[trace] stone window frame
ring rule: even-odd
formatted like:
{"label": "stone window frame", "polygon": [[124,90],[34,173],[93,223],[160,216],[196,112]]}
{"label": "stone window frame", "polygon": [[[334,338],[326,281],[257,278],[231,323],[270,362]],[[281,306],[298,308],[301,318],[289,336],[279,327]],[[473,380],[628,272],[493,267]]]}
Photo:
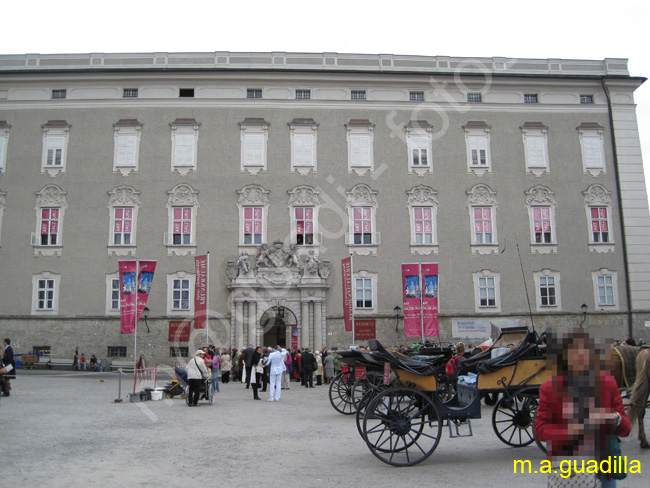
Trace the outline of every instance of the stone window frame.
{"label": "stone window frame", "polygon": [[[494,272],[488,269],[484,269],[473,273],[473,277],[475,305],[475,312],[478,313],[489,313],[487,314],[501,313],[500,282],[500,272]],[[481,278],[494,278],[495,300],[495,305],[491,306],[487,305],[483,306],[480,305],[479,280]]]}
{"label": "stone window frame", "polygon": [[[478,176],[482,176],[487,173],[492,174],[492,164],[490,144],[490,134],[491,126],[487,125],[484,121],[469,121],[462,127],[465,132],[465,136],[467,163],[468,174],[474,174]],[[485,149],[486,164],[473,164],[472,151]],[[484,141],[480,148],[475,142],[480,139]],[[479,161],[481,159],[479,154]]]}
{"label": "stone window frame", "polygon": [[[69,136],[70,130],[72,126],[66,120],[51,120],[41,126],[43,133],[41,167],[41,173],[47,173],[50,177],[54,177],[61,173],[65,174],[67,166]],[[62,138],[62,145],[61,164],[57,165],[48,165],[48,152],[54,138]]]}
{"label": "stone window frame", "polygon": [[[614,271],[607,268],[601,268],[595,271],[592,271],[592,283],[594,295],[594,303],[598,310],[616,311],[620,309],[618,291],[618,286],[617,271]],[[613,293],[613,304],[601,304],[599,300],[599,289],[598,278],[600,277],[611,277],[612,281],[611,285]]]}
{"label": "stone window frame", "polygon": [[[473,254],[485,255],[494,254],[498,254],[498,239],[497,220],[498,202],[496,198],[496,192],[490,189],[490,187],[484,184],[478,184],[466,192],[468,196],[466,204],[468,208],[471,234],[471,243],[470,247]],[[489,207],[493,210],[491,211],[492,233],[492,242],[488,244],[481,243],[477,243],[475,237],[474,210],[477,207]]]}
{"label": "stone window frame", "polygon": [[[534,254],[557,254],[558,247],[557,242],[556,208],[555,193],[545,186],[541,185],[536,185],[525,192],[526,197],[525,204],[528,214],[531,252]],[[535,240],[534,217],[534,210],[537,208],[549,208],[550,212],[551,236],[551,243],[537,243]]]}
{"label": "stone window frame", "polygon": [[[373,190],[366,184],[361,183],[354,186],[350,191],[346,191],[346,209],[348,213],[348,231],[345,235],[345,242],[348,247],[350,253],[354,253],[360,255],[377,255],[378,247],[381,242],[381,235],[377,230],[377,212],[378,206],[377,195],[377,191]],[[372,236],[370,244],[354,244],[354,209],[361,207],[371,207],[371,234]]]}
{"label": "stone window frame", "polygon": [[[347,135],[348,155],[348,173],[355,172],[357,175],[362,176],[369,172],[374,174],[374,130],[375,124],[371,123],[368,119],[351,119],[345,126]],[[368,164],[362,164],[354,161],[354,141],[358,138],[362,138],[368,142]]]}
{"label": "stone window frame", "polygon": [[[113,170],[114,174],[118,172],[123,176],[127,176],[132,172],[137,173],[139,170],[139,158],[141,134],[143,124],[136,119],[120,119],[117,123],[113,124],[114,130],[114,147]],[[120,142],[128,138],[134,140],[134,148],[133,163],[120,163]]]}
{"label": "stone window frame", "polygon": [[[561,276],[559,272],[546,268],[533,273],[535,283],[536,297],[536,312],[558,312],[562,311],[561,290]],[[542,305],[541,300],[541,285],[540,278],[554,278],[555,295],[556,301],[556,305]]]}
{"label": "stone window frame", "polygon": [[[579,138],[581,150],[581,154],[583,173],[587,174],[587,173],[594,177],[606,174],[607,163],[605,153],[604,127],[600,126],[600,124],[593,122],[584,122],[576,128],[579,134]],[[588,163],[587,150],[584,143],[588,140],[599,141],[599,147],[597,150],[599,154],[600,162],[600,166],[596,166]]]}
{"label": "stone window frame", "polygon": [[[171,132],[171,172],[177,171],[181,176],[185,176],[191,171],[196,171],[198,162],[198,144],[200,123],[193,118],[177,118],[170,124]],[[192,139],[192,149],[191,162],[186,164],[178,164],[177,159],[177,141],[186,136]]]}
{"label": "stone window frame", "polygon": [[[61,275],[47,271],[45,271],[38,274],[32,275],[32,290],[31,313],[33,315],[57,315],[59,312],[59,299],[60,281]],[[53,307],[50,309],[38,309],[39,293],[39,280],[53,280]]]}
{"label": "stone window frame", "polygon": [[237,208],[238,206],[239,223],[238,240],[239,244],[238,251],[239,256],[243,251],[250,255],[255,253],[260,244],[244,244],[244,214],[245,208],[254,207],[262,207],[262,236],[261,243],[267,242],[267,235],[268,213],[270,205],[269,196],[269,191],[258,185],[252,184],[244,186],[241,190],[237,191],[238,196]]}
{"label": "stone window frame", "polygon": [[[268,130],[270,124],[262,118],[245,118],[243,122],[239,122],[240,130],[240,138],[241,142],[240,155],[241,172],[247,171],[253,175],[257,175],[260,171],[267,172]],[[261,157],[259,164],[246,162],[247,146],[247,136],[256,136],[256,139],[261,137],[262,142]]]}
{"label": "stone window frame", "polygon": [[[433,138],[432,132],[433,126],[426,121],[420,120],[411,120],[405,125],[407,148],[407,162],[408,170],[410,174],[416,173],[420,177],[433,172],[433,146],[432,142]],[[427,165],[413,165],[413,159],[414,141],[416,139],[425,138],[426,142],[427,160]]]}
{"label": "stone window frame", "polygon": [[[107,249],[109,256],[113,255],[123,257],[129,255],[135,255],[137,247],[137,223],[140,204],[139,196],[141,192],[130,186],[122,185],[108,192],[109,198],[107,206],[109,210],[109,232]],[[123,244],[118,245],[114,244],[115,212],[115,208],[131,208],[133,212],[132,220],[131,243],[127,245]]]}
{"label": "stone window frame", "polygon": [[[197,247],[196,237],[197,217],[199,205],[198,200],[198,190],[194,190],[193,187],[186,183],[178,183],[172,190],[168,191],[168,201],[166,207],[168,211],[168,231],[164,236],[163,243],[167,248],[168,256],[174,255],[181,256],[194,255]],[[192,211],[191,220],[191,235],[190,244],[173,244],[173,233],[174,209],[179,207],[191,207]]]}
{"label": "stone window frame", "polygon": [[[584,196],[584,201],[588,230],[588,244],[590,252],[603,253],[614,253],[615,247],[613,220],[613,202],[611,194],[603,185],[597,184],[592,184],[586,191],[582,192]],[[594,242],[592,230],[591,207],[603,207],[607,209],[608,237],[608,242]]]}
{"label": "stone window frame", "polygon": [[[428,255],[432,254],[437,255],[438,251],[437,225],[438,201],[437,192],[430,187],[422,185],[419,185],[406,191],[407,197],[407,207],[409,214],[410,240],[410,250],[411,254]],[[432,209],[432,244],[417,244],[415,237],[415,220],[414,209],[424,207]]]}
{"label": "stone window frame", "polygon": [[[288,205],[290,216],[290,243],[296,245],[300,254],[307,254],[300,248],[313,249],[317,252],[319,247],[322,243],[322,235],[320,231],[319,220],[319,213],[322,202],[320,198],[320,191],[308,185],[301,185],[287,191],[289,195]],[[313,244],[296,244],[297,238],[297,222],[295,216],[295,207],[309,207],[313,208]]]}
{"label": "stone window frame", "polygon": [[[355,318],[358,317],[376,314],[378,310],[378,273],[372,272],[365,270],[360,270],[357,272],[353,272],[353,305]],[[356,293],[357,289],[356,284],[356,279],[370,279],[372,288],[372,308],[357,308],[356,303]]]}
{"label": "stone window frame", "polygon": [[12,126],[5,121],[0,119],[0,174],[5,172],[7,167],[7,160],[10,130]]}
{"label": "stone window frame", "polygon": [[[65,212],[67,205],[66,197],[67,193],[62,190],[58,185],[52,184],[48,184],[36,193],[37,197],[35,206],[36,220],[36,227],[35,231],[31,236],[31,243],[34,249],[34,255],[51,256],[61,256],[63,247],[63,227]],[[42,245],[40,239],[41,232],[42,208],[57,208],[59,211],[57,234],[57,245]]]}
{"label": "stone window frame", "polygon": [[[522,136],[524,147],[525,166],[527,175],[532,173],[535,177],[540,177],[545,173],[550,173],[550,165],[548,147],[548,127],[540,122],[526,122],[519,128],[522,132]],[[543,160],[543,165],[532,164],[532,153],[535,148],[529,147],[529,142],[540,140],[542,142]]]}
{"label": "stone window frame", "polygon": [[[167,289],[167,298],[166,302],[167,306],[167,315],[171,317],[194,317],[194,292],[196,275],[185,271],[180,270],[173,273],[168,273],[166,277]],[[173,286],[175,280],[189,280],[189,297],[188,301],[189,309],[173,309],[173,293],[174,289]]]}
{"label": "stone window frame", "polygon": [[[119,273],[115,272],[106,275],[106,285],[105,308],[105,315],[110,316],[120,316],[120,298],[119,294],[120,290],[119,279]],[[118,289],[118,297],[117,301],[118,305],[117,309],[112,309],[112,303],[113,299],[112,294],[114,290],[113,287],[113,281],[117,279]]]}
{"label": "stone window frame", "polygon": [[[310,118],[294,118],[288,125],[290,129],[291,155],[291,173],[297,172],[301,175],[306,175],[312,172],[317,173],[317,131],[319,124]],[[312,144],[312,156],[310,164],[298,164],[296,154],[296,137],[307,136],[311,136]]]}

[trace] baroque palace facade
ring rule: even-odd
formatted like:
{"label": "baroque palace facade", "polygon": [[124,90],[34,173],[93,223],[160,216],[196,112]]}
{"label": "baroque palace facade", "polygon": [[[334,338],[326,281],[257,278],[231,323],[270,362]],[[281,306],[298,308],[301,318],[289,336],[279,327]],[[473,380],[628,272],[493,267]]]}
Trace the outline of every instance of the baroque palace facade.
{"label": "baroque palace facade", "polygon": [[[316,348],[346,347],[354,341],[343,325],[341,259],[353,255],[355,319],[374,320],[377,339],[388,344],[406,343],[398,308],[402,306],[401,263],[439,263],[440,340],[460,339],[458,323],[536,326],[537,330],[581,323],[614,339],[648,337],[645,321],[650,320],[650,222],[633,93],[646,79],[630,76],[624,59],[587,60],[429,57],[382,55],[217,52],[199,53],[0,55],[0,331],[14,341],[16,352],[49,351],[53,357],[71,357],[75,346],[99,357],[133,357],[133,336],[120,334],[118,260],[137,259],[157,260],[145,324],[138,324],[138,353],[167,364],[208,341],[222,347],[282,344]],[[194,319],[194,256],[210,252],[209,330],[192,330],[189,339],[170,336],[171,323]]]}

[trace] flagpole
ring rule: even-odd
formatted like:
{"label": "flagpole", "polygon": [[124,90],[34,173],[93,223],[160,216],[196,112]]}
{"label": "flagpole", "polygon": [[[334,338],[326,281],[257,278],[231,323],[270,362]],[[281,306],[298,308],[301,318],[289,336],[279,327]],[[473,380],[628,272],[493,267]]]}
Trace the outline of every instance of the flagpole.
{"label": "flagpole", "polygon": [[351,279],[350,287],[353,297],[352,295],[351,312],[352,320],[353,342],[352,340],[354,346],[356,341],[355,321],[354,310],[356,302],[356,290],[354,286],[354,272],[353,259],[353,255],[351,252],[350,257],[350,281]]}
{"label": "flagpole", "polygon": [[205,317],[206,339],[206,345],[210,344],[209,343],[209,332],[208,334],[209,326],[209,309],[210,311],[209,302],[209,268],[210,270],[209,263],[210,253],[209,251],[205,254],[207,255],[206,262],[206,306]]}
{"label": "flagpole", "polygon": [[138,290],[139,268],[139,259],[136,259],[136,264],[135,287],[135,303],[134,326],[134,375],[137,367],[137,334],[138,312]]}
{"label": "flagpole", "polygon": [[424,345],[424,330],[423,321],[424,323],[423,316],[423,296],[422,279],[421,262],[418,262],[418,281],[420,305],[421,332],[422,340],[422,345]]}

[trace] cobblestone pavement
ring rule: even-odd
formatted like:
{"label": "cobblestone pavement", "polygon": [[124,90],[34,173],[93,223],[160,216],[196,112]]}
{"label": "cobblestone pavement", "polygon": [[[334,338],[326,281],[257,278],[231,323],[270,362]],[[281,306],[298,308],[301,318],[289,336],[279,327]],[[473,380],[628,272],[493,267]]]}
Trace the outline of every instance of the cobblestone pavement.
{"label": "cobblestone pavement", "polygon": [[[0,405],[0,440],[3,446],[0,486],[18,488],[41,484],[54,487],[84,486],[103,487],[164,486],[177,487],[192,481],[203,486],[231,486],[236,482],[257,483],[265,487],[308,486],[313,487],[478,486],[546,487],[546,476],[513,474],[513,459],[530,459],[534,470],[544,458],[535,444],[515,450],[500,442],[492,431],[491,407],[483,407],[482,418],[473,422],[474,437],[449,439],[446,427],[436,452],[420,465],[406,468],[391,467],[375,459],[357,432],[354,416],[342,416],[331,407],[326,385],[307,390],[294,383],[284,391],[280,402],[252,401],[252,392],[239,383],[223,384],[214,405],[203,404],[200,408],[187,408],[183,399],[130,403],[125,396],[133,384],[133,376],[123,376],[122,389],[123,403],[113,402],[118,395],[118,375],[114,373],[78,373],[59,371],[20,371],[10,398],[2,398]],[[639,449],[635,431],[631,437],[623,441],[623,454],[642,463],[642,475],[630,475],[618,485],[622,488],[648,488],[650,452]],[[168,375],[160,374],[158,385],[163,386]]]}

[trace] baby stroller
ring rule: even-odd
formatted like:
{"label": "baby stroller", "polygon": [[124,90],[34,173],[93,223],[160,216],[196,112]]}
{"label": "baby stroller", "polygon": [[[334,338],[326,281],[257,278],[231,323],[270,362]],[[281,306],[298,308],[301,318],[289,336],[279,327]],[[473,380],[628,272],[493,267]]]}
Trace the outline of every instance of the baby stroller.
{"label": "baby stroller", "polygon": [[165,393],[167,398],[172,399],[179,394],[182,398],[185,398],[185,387],[188,385],[182,385],[179,380],[174,379],[169,382],[165,387]]}
{"label": "baby stroller", "polygon": [[[189,386],[186,371],[178,367],[175,367],[175,371],[179,386],[181,385],[184,390],[184,394],[186,402],[189,406],[190,399],[189,390]],[[203,381],[203,387],[198,400],[204,399],[208,401],[211,406],[214,402],[215,397],[214,394],[214,388],[210,378]]]}

